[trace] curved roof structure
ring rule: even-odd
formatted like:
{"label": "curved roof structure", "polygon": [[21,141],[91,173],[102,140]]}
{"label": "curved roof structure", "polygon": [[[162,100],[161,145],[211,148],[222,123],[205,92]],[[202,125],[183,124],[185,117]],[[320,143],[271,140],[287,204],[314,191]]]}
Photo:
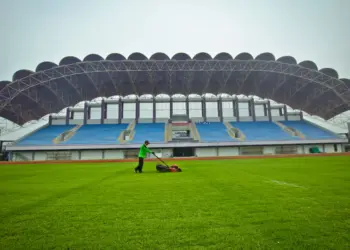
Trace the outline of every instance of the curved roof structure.
{"label": "curved roof structure", "polygon": [[[0,140],[5,141],[15,141],[23,136],[36,130],[48,124],[49,115],[65,117],[67,107],[56,113],[48,114],[37,120],[32,120],[27,122],[20,126],[10,121],[0,117]],[[304,112],[304,119],[333,132],[337,134],[344,134],[348,133],[347,122],[350,122],[350,110],[338,115],[327,121],[318,116],[313,116],[305,112]],[[101,103],[103,99],[116,100],[122,99],[123,100],[127,100],[139,98],[140,100],[145,99],[150,99],[154,98],[157,100],[170,100],[170,98],[177,99],[187,97],[182,94],[174,94],[171,96],[167,94],[159,94],[156,96],[149,94],[138,96],[132,94],[127,96],[119,96],[119,95],[107,97],[98,97],[91,100],[80,101],[70,107],[83,107],[85,102],[94,103]],[[248,96],[242,95],[230,95],[226,93],[221,93],[217,95],[210,93],[204,93],[203,95],[195,94],[190,94],[187,96],[189,100],[204,97],[208,99],[212,97],[234,98],[243,99],[248,99],[252,98],[256,100],[269,100],[272,106],[282,104],[270,99],[264,99],[258,96],[252,95]],[[287,111],[298,111],[300,110],[295,110],[288,106],[287,107]]]}
{"label": "curved roof structure", "polygon": [[254,58],[251,54],[244,52],[235,56],[222,52],[213,57],[206,52],[197,53],[192,59],[187,53],[177,53],[171,57],[163,53],[156,53],[148,58],[141,53],[132,53],[128,57],[117,53],[113,53],[104,58],[96,54],[89,54],[82,60],[72,56],[65,57],[57,64],[50,62],[42,62],[36,67],[35,71],[22,69],[14,73],[12,81],[0,81],[0,116],[21,125],[31,120],[36,120],[49,113],[56,113],[64,108],[84,100],[90,100],[100,96],[127,95],[158,94],[165,93],[171,95],[175,93],[188,94],[219,93],[254,95],[284,103],[293,108],[327,119],[350,109],[350,79],[340,79],[336,70],[329,68],[319,69],[313,61],[305,61],[298,63],[292,56],[285,56],[277,58],[271,53],[262,53]]}

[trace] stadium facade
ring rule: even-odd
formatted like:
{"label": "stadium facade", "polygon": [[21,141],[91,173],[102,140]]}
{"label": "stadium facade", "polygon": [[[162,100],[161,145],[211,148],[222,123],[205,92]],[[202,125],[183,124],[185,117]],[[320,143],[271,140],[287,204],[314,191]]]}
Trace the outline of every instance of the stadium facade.
{"label": "stadium facade", "polygon": [[[92,54],[87,56],[81,61],[74,57],[64,57],[58,65],[50,62],[39,63],[35,71],[20,70],[15,73],[12,80],[0,82],[0,116],[20,125],[45,117],[49,119],[48,126],[72,126],[61,133],[81,133],[89,125],[128,124],[117,137],[120,143],[103,143],[99,140],[98,145],[79,143],[58,143],[21,145],[21,142],[8,147],[13,151],[29,151],[32,156],[34,148],[42,150],[77,150],[81,157],[81,150],[99,148],[98,158],[104,158],[105,150],[132,149],[138,141],[127,139],[143,129],[136,124],[164,124],[160,131],[167,133],[158,143],[158,149],[181,147],[179,143],[168,134],[175,134],[169,127],[175,128],[177,122],[184,123],[180,132],[188,131],[191,135],[189,141],[182,141],[181,148],[198,148],[215,149],[216,155],[220,155],[221,150],[230,155],[241,152],[243,146],[255,146],[256,152],[281,151],[277,146],[290,145],[294,147],[287,150],[297,153],[308,151],[307,147],[319,146],[324,151],[342,151],[346,139],[333,135],[312,132],[308,137],[309,128],[288,122],[298,121],[302,122],[304,111],[327,120],[348,110],[350,101],[350,79],[339,79],[337,72],[329,68],[318,70],[316,64],[310,61],[297,62],[293,57],[285,56],[277,59],[270,53],[262,53],[254,59],[249,53],[242,53],[233,58],[229,53],[220,53],[213,58],[207,53],[199,53],[192,58],[184,53],[175,54],[172,58],[163,53],[157,53],[148,58],[140,53],[133,53],[127,58],[120,54],[113,53],[105,59],[98,55]],[[285,132],[282,137],[269,140],[258,135],[248,137],[254,130],[247,130],[247,126],[254,122],[266,128],[265,133],[269,133],[278,127]],[[213,128],[206,127],[200,136],[196,126],[197,124],[210,123],[230,136],[213,141],[208,137],[202,140],[198,139]],[[297,129],[298,125],[301,130],[306,129],[306,135]],[[35,160],[38,157],[27,157]],[[292,137],[285,137],[287,133]]]}

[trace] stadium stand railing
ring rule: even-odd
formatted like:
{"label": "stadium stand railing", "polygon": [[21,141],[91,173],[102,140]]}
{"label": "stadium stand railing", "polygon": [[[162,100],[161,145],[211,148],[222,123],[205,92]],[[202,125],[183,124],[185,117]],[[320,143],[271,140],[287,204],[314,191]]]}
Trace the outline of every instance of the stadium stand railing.
{"label": "stadium stand railing", "polygon": [[279,123],[281,123],[291,129],[293,129],[299,131],[303,134],[305,139],[315,139],[313,138],[322,139],[330,139],[337,138],[338,136],[330,132],[315,125],[313,125],[305,121],[282,121]]}
{"label": "stadium stand railing", "polygon": [[48,145],[53,144],[52,140],[56,138],[59,135],[75,127],[75,125],[55,125],[53,126],[48,126],[38,130],[20,140],[15,143],[18,145],[24,146],[27,145]]}
{"label": "stadium stand railing", "polygon": [[205,122],[201,123],[197,123],[196,126],[202,142],[213,142],[224,141],[222,142],[229,141],[234,141],[235,139],[230,136],[224,123],[218,122]]}
{"label": "stadium stand railing", "polygon": [[191,132],[191,133],[193,137],[193,139],[199,142],[201,141],[201,137],[199,133],[195,122],[193,121],[192,120],[190,124]]}
{"label": "stadium stand railing", "polygon": [[144,142],[146,137],[147,138],[152,142],[150,143],[163,143],[165,142],[164,137],[165,123],[139,123],[135,125],[133,139],[128,142],[133,143],[139,144]]}
{"label": "stadium stand railing", "polygon": [[294,140],[299,139],[290,135],[285,131],[280,128],[279,126],[272,122],[266,122],[262,121],[264,122],[231,122],[231,125],[235,128],[242,132],[245,136],[245,141],[262,141],[267,140],[265,141],[272,140]]}
{"label": "stadium stand railing", "polygon": [[189,130],[192,141],[203,142],[238,142],[261,141],[295,141],[308,140],[331,139],[338,139],[337,135],[331,133],[304,121],[289,121],[271,122],[267,121],[249,122],[200,122],[196,123],[192,121],[174,124],[165,122],[159,123],[138,123],[132,121],[128,124],[61,125],[54,125],[45,127],[18,141],[16,145],[24,146],[37,145],[58,145],[119,144],[141,144],[146,138],[153,143],[168,143],[173,141],[173,129],[181,127],[179,130]]}

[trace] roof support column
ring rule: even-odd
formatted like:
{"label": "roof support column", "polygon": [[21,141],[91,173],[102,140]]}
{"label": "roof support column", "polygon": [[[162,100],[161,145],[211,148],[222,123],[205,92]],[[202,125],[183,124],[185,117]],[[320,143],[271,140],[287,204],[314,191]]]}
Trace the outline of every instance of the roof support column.
{"label": "roof support column", "polygon": [[282,115],[283,117],[283,112],[282,111],[283,109],[282,108],[278,108],[280,118]]}
{"label": "roof support column", "polygon": [[288,121],[288,118],[287,107],[288,106],[284,105],[283,109],[285,120]]}
{"label": "roof support column", "polygon": [[186,115],[189,117],[190,116],[189,111],[189,99],[187,95],[185,103],[186,105]]}
{"label": "roof support column", "polygon": [[202,97],[201,103],[202,103],[201,107],[202,105],[202,115],[205,123],[207,121],[206,108],[206,101],[205,97]]}
{"label": "roof support column", "polygon": [[238,122],[240,121],[239,108],[239,100],[236,98],[234,102],[234,108],[236,117],[236,121]]}
{"label": "roof support column", "polygon": [[156,121],[156,100],[154,96],[153,98],[153,123],[157,122]]}
{"label": "roof support column", "polygon": [[118,123],[120,124],[122,122],[123,116],[123,102],[121,98],[119,98],[118,109]]}
{"label": "roof support column", "polygon": [[303,120],[303,113],[304,112],[300,111],[300,120]]}
{"label": "roof support column", "polygon": [[270,100],[269,99],[267,106],[268,117],[270,122],[272,121],[272,117],[271,104]]}
{"label": "roof support column", "polygon": [[52,115],[50,115],[49,118],[48,123],[50,127],[52,124],[52,118],[53,120]]}
{"label": "roof support column", "polygon": [[83,123],[85,126],[87,124],[88,116],[88,104],[86,101],[84,104],[84,115],[83,120],[84,118]]}
{"label": "roof support column", "polygon": [[172,119],[173,115],[173,99],[174,98],[170,97],[170,119]]}
{"label": "roof support column", "polygon": [[105,114],[106,108],[105,101],[106,100],[102,99],[101,104],[101,124],[104,124]]}
{"label": "roof support column", "polygon": [[136,114],[135,120],[137,124],[139,122],[140,114],[140,100],[137,98],[135,101],[136,107],[135,114],[136,112],[135,116]]}
{"label": "roof support column", "polygon": [[220,96],[217,102],[218,104],[218,113],[220,120],[220,122],[223,122],[223,114],[222,101],[222,97]]}
{"label": "roof support column", "polygon": [[256,121],[255,106],[254,98],[253,100],[252,98],[249,102],[251,111],[251,113],[254,123]]}
{"label": "roof support column", "polygon": [[65,121],[66,125],[69,125],[70,114],[70,110],[68,107],[66,110],[66,123]]}
{"label": "roof support column", "polygon": [[235,105],[236,101],[235,98],[233,98],[232,103],[232,111],[233,117],[236,117],[236,109],[235,107],[236,103]]}

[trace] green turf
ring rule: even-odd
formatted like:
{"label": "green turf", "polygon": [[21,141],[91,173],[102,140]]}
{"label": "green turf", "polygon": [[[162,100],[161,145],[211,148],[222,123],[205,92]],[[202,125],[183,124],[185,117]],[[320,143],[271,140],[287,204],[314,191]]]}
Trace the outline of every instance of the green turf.
{"label": "green turf", "polygon": [[160,249],[164,250],[171,249],[349,249],[350,215],[350,157],[318,157],[311,158],[192,161],[177,162],[183,169],[183,173],[155,173],[155,163],[146,162],[143,175],[132,173],[134,163],[26,165],[14,165],[0,166],[0,249]]}

